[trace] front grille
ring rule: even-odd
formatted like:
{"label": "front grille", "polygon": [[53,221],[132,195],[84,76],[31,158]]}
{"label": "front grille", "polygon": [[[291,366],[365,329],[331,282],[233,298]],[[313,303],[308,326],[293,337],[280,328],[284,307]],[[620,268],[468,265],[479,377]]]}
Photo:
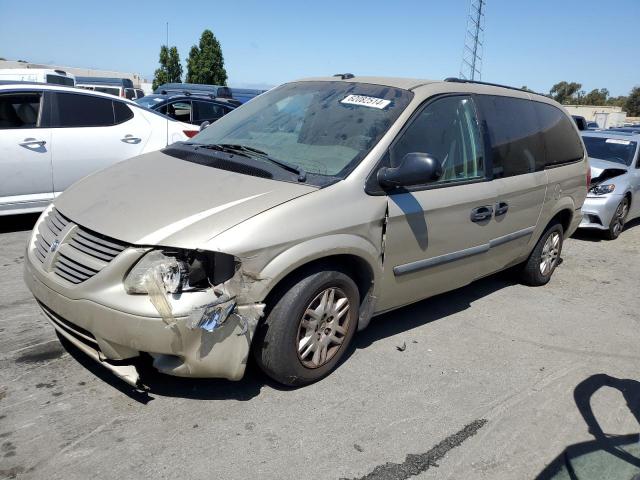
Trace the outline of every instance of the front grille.
{"label": "front grille", "polygon": [[[130,246],[125,243],[105,236],[75,224],[54,208],[49,213],[39,226],[36,236],[34,252],[36,257],[42,264],[46,266],[49,255],[56,255],[50,267],[56,275],[73,284],[79,284],[94,276],[105,267],[119,254]],[[53,242],[57,242],[56,248],[52,248]]]}

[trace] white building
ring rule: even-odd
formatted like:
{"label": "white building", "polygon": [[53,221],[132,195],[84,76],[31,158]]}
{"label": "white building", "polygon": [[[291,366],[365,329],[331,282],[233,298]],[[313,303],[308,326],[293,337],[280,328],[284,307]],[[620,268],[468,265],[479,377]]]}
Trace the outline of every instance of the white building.
{"label": "white building", "polygon": [[622,108],[617,106],[598,106],[576,105],[562,105],[568,110],[570,114],[584,117],[588,121],[595,121],[600,128],[618,127],[623,125],[627,119],[626,112],[622,111]]}
{"label": "white building", "polygon": [[145,78],[140,74],[136,73],[92,69],[53,65],[37,64],[33,63],[8,60],[0,60],[0,69],[18,69],[33,68],[58,70],[62,70],[77,76],[100,77],[105,77],[126,78],[131,79],[135,88],[140,88],[141,84],[147,82]]}

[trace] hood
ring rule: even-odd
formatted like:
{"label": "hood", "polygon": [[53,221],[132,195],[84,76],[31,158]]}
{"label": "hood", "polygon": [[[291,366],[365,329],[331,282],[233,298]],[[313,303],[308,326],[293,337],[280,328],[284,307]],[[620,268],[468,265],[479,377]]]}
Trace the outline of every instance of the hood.
{"label": "hood", "polygon": [[77,224],[104,235],[133,244],[142,245],[159,245],[186,248],[197,248],[208,240],[249,218],[285,202],[314,191],[316,187],[255,177],[188,162],[157,152],[153,152],[120,163],[85,178],[73,185],[54,201],[58,210]]}
{"label": "hood", "polygon": [[604,170],[619,170],[618,175],[625,173],[628,171],[626,166],[620,163],[613,162],[605,160],[589,157],[589,163],[591,171],[591,175],[592,179],[600,176]]}

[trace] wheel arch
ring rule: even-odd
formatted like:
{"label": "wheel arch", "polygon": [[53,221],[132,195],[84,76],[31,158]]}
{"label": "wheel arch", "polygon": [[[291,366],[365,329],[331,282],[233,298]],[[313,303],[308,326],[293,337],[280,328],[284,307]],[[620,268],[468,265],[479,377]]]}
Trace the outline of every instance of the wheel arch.
{"label": "wheel arch", "polygon": [[276,299],[308,272],[331,268],[336,269],[350,276],[355,282],[360,294],[360,309],[359,330],[367,325],[373,311],[375,300],[374,289],[381,272],[381,267],[379,261],[379,253],[375,246],[360,237],[349,235],[335,235],[301,243],[283,252],[270,261],[264,268],[260,274],[261,278],[268,278],[269,282],[263,286],[262,291],[258,294],[266,305],[267,311]]}

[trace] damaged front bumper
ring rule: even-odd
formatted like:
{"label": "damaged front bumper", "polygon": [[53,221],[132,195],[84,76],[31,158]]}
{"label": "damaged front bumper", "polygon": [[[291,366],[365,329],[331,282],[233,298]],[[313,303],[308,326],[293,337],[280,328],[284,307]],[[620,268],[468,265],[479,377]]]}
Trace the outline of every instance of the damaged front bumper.
{"label": "damaged front bumper", "polygon": [[588,196],[585,201],[582,208],[583,218],[578,228],[591,228],[603,230],[608,230],[617,208],[623,197],[623,195],[609,194],[600,196]]}
{"label": "damaged front bumper", "polygon": [[57,331],[84,352],[130,384],[141,388],[140,378],[134,366],[135,360],[142,352],[150,354],[155,368],[165,374],[187,377],[206,377],[238,380],[243,377],[254,332],[264,309],[264,303],[236,304],[236,299],[214,298],[212,303],[197,305],[187,314],[148,316],[124,312],[85,298],[73,298],[58,291],[48,276],[33,264],[30,250],[25,257],[25,282],[37,300],[46,316]]}

